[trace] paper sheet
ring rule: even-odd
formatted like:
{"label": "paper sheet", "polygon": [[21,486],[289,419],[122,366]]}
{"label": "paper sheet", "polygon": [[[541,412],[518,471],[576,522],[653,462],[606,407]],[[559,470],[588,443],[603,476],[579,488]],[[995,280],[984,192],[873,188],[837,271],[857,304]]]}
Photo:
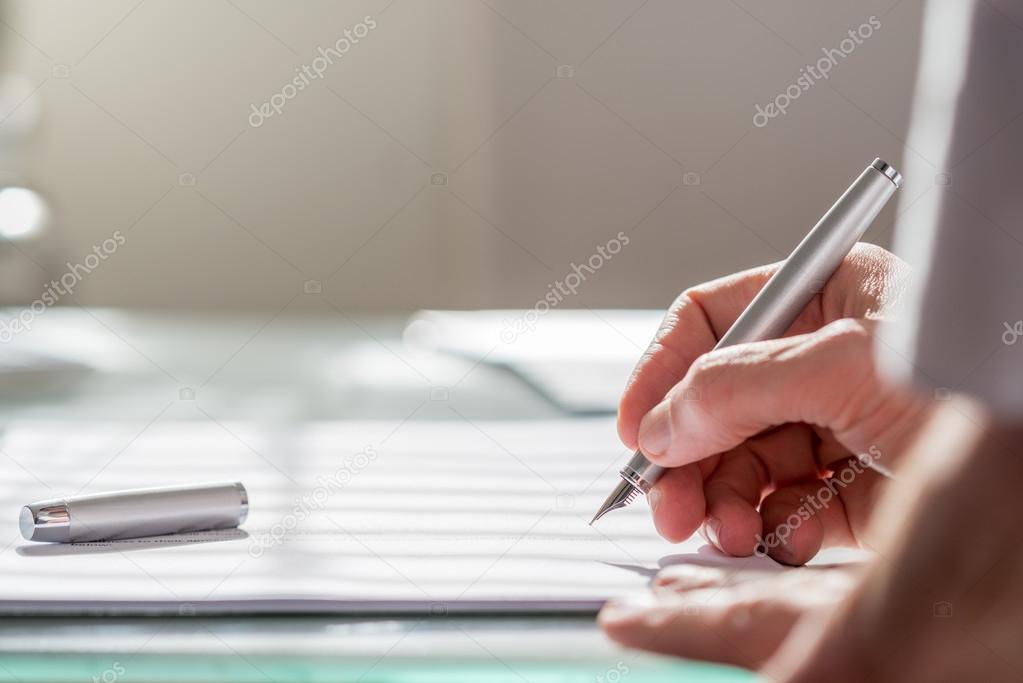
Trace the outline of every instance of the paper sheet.
{"label": "paper sheet", "polygon": [[[771,570],[771,561],[752,558],[736,563],[716,555],[697,540],[673,546],[655,536],[644,501],[602,519],[594,529],[587,524],[597,505],[616,482],[616,470],[628,455],[619,444],[610,419],[539,422],[472,422],[456,417],[449,422],[361,422],[272,427],[240,424],[158,422],[144,429],[128,424],[26,424],[7,429],[0,443],[5,473],[0,482],[0,612],[57,613],[396,612],[443,614],[477,610],[524,611],[591,611],[609,597],[644,588],[661,565],[682,560]],[[250,516],[241,529],[138,540],[67,545],[30,543],[21,539],[16,523],[20,506],[34,500],[79,492],[234,479],[243,480],[250,494]]]}

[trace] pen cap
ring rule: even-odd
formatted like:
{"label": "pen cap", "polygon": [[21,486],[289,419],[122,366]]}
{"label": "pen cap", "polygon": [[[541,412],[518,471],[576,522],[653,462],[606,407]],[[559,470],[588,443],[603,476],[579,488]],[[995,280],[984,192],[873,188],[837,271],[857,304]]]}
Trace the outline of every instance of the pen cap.
{"label": "pen cap", "polygon": [[195,485],[127,490],[71,497],[37,502],[23,507],[19,521],[22,534],[26,539],[36,541],[77,542],[132,538],[236,527],[245,520],[248,510],[248,494],[240,482],[227,482]]}
{"label": "pen cap", "polygon": [[27,540],[50,542],[70,542],[70,526],[68,510],[64,500],[48,500],[31,504],[22,508],[19,517],[19,526],[22,536]]}

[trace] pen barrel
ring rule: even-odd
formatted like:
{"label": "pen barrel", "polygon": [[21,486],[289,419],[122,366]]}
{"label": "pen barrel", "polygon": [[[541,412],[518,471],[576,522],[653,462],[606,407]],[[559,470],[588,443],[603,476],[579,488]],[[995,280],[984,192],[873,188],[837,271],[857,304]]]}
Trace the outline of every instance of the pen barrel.
{"label": "pen barrel", "polygon": [[75,542],[122,539],[237,527],[248,515],[248,495],[241,482],[227,482],[195,485],[128,490],[43,501],[25,507],[22,512],[22,532],[29,540]]}
{"label": "pen barrel", "polygon": [[[876,158],[860,175],[799,244],[714,347],[718,348],[776,338],[784,334],[815,295],[821,293],[825,285],[901,184],[903,178],[892,166]],[[621,477],[646,494],[666,469],[651,462],[638,450],[620,472]]]}
{"label": "pen barrel", "polygon": [[901,176],[879,158],[869,165],[798,245],[717,344],[716,348],[777,338],[783,335],[815,295],[822,292],[827,282],[882,209],[901,183]]}

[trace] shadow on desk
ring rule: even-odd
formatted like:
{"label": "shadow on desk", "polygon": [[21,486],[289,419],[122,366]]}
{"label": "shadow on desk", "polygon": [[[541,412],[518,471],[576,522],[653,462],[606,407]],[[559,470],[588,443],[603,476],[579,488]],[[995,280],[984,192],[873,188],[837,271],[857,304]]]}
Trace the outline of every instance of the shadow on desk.
{"label": "shadow on desk", "polygon": [[631,564],[606,562],[607,565],[633,572],[646,578],[650,585],[661,570],[671,566],[684,565],[711,568],[721,568],[737,573],[741,571],[753,571],[759,573],[772,573],[783,571],[785,567],[769,559],[752,556],[745,558],[729,557],[709,545],[699,547],[698,552],[667,555],[659,559],[657,568]]}
{"label": "shadow on desk", "polygon": [[[631,572],[646,578],[648,586],[652,586],[655,579],[661,570],[674,566],[689,566],[724,569],[729,573],[725,583],[729,584],[790,570],[794,568],[776,562],[770,558],[753,555],[746,557],[729,557],[708,544],[702,546],[694,553],[682,553],[664,556],[658,560],[657,567],[652,567],[626,563],[603,562],[604,564]],[[817,571],[849,566],[849,562],[815,562],[805,568]]]}
{"label": "shadow on desk", "polygon": [[200,544],[243,540],[249,538],[249,534],[242,529],[227,529],[130,539],[76,543],[44,543],[24,544],[15,549],[20,556],[35,557],[119,553],[163,547],[183,546]]}

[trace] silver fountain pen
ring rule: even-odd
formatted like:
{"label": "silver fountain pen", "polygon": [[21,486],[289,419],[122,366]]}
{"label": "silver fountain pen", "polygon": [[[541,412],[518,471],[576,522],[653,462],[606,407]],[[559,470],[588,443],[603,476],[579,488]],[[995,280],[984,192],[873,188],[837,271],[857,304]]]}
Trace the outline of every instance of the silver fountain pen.
{"label": "silver fountain pen", "polygon": [[[859,176],[798,245],[716,345],[714,349],[780,337],[786,331],[810,301],[823,287],[902,182],[902,175],[882,159],[876,159]],[[648,461],[641,451],[637,451],[620,472],[622,480],[601,506],[591,521],[591,525],[610,511],[626,507],[641,493],[647,493],[666,469]]]}

